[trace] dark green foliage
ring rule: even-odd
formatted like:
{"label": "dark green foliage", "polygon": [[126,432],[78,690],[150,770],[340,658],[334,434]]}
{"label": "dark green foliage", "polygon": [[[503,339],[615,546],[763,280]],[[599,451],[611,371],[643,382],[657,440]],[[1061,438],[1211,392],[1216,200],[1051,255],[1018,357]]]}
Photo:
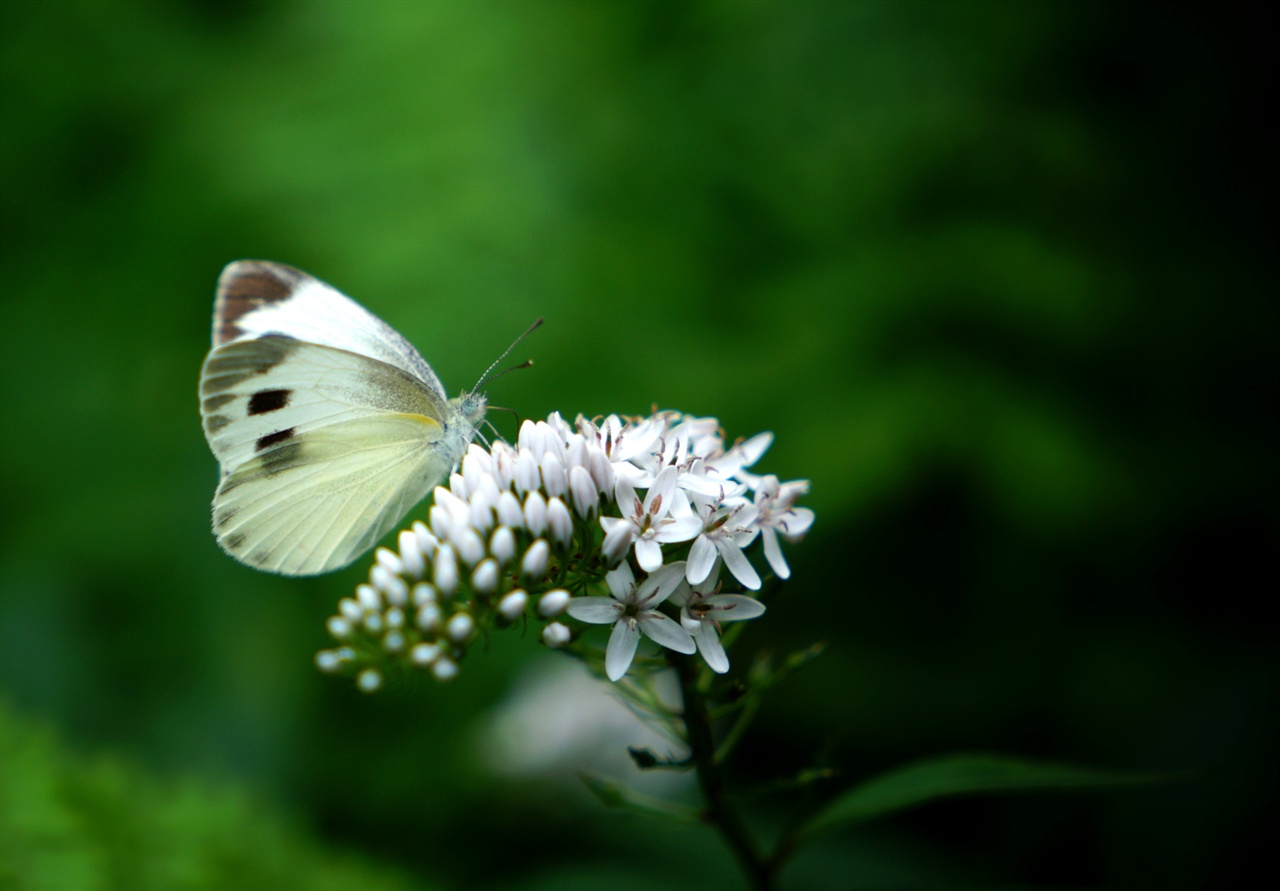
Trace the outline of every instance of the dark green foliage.
{"label": "dark green foliage", "polygon": [[194,891],[286,888],[313,891],[406,891],[428,887],[386,867],[380,867],[317,840],[296,823],[242,789],[189,778],[165,780],[148,773],[138,765],[109,756],[81,757],[69,752],[54,734],[0,703],[0,887],[14,891],[126,889],[133,891]]}
{"label": "dark green foliage", "polygon": [[[749,816],[768,838],[851,781],[950,751],[997,751],[1106,769],[1192,772],[1194,780],[1127,793],[946,800],[822,836],[781,876],[783,887],[914,887],[928,882],[1186,887],[1237,885],[1271,838],[1278,726],[1275,623],[1263,611],[1278,587],[1276,190],[1273,32],[1258,5],[965,2],[0,2],[0,685],[23,713],[42,715],[81,751],[116,751],[162,775],[228,776],[304,818],[323,839],[448,885],[481,889],[640,874],[675,888],[737,881],[709,834],[691,840],[603,808],[575,779],[499,775],[478,756],[486,717],[523,671],[552,657],[511,630],[467,662],[453,687],[404,684],[367,699],[311,667],[326,617],[364,569],[300,583],[258,575],[224,557],[208,529],[216,469],[200,431],[195,394],[218,270],[232,258],[261,257],[298,265],[352,294],[412,339],[457,393],[538,315],[548,321],[513,357],[538,363],[489,387],[490,397],[529,416],[674,408],[718,416],[733,436],[775,430],[769,468],[813,481],[814,532],[787,552],[794,572],[732,654],[743,669],[762,647],[781,658],[823,640],[827,649],[772,690],[734,755],[732,787],[769,790],[800,774],[839,778],[748,801]],[[119,852],[145,845],[129,818],[99,825],[122,841],[87,844],[72,823],[111,798],[110,770],[74,803],[29,811],[69,872],[105,887]]]}

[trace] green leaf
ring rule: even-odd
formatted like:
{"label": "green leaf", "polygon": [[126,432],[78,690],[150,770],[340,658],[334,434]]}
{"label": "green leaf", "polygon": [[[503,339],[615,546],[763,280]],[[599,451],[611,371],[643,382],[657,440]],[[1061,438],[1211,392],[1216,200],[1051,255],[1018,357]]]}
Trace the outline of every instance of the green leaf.
{"label": "green leaf", "polygon": [[950,755],[918,762],[874,777],[847,791],[812,818],[803,831],[808,834],[843,823],[866,822],[940,798],[972,795],[1046,791],[1072,791],[1142,785],[1174,779],[1175,775],[1165,773],[1114,771],[1054,762],[1029,760],[1007,756],[975,753]]}

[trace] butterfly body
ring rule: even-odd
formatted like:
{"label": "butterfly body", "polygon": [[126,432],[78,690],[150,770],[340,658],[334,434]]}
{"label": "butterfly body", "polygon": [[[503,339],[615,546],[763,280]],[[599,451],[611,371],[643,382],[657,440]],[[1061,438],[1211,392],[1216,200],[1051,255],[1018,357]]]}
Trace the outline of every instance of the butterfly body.
{"label": "butterfly body", "polygon": [[393,329],[335,289],[291,267],[262,261],[238,261],[227,266],[219,280],[211,349],[201,373],[201,411],[205,435],[223,470],[213,503],[213,527],[220,545],[237,559],[259,569],[289,575],[311,575],[342,567],[370,548],[459,463],[484,416],[487,401],[479,392],[448,399],[436,375],[414,347]]}

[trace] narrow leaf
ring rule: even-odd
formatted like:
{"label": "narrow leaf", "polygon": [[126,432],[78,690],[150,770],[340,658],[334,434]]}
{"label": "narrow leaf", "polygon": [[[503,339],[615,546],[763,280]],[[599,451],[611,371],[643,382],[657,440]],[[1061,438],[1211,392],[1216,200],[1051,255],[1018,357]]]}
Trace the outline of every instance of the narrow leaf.
{"label": "narrow leaf", "polygon": [[844,793],[813,817],[803,831],[807,834],[844,823],[869,821],[940,798],[972,795],[1046,791],[1069,791],[1129,786],[1165,781],[1176,778],[1169,774],[1104,770],[1062,763],[1030,760],[990,754],[956,754],[918,762],[874,777]]}

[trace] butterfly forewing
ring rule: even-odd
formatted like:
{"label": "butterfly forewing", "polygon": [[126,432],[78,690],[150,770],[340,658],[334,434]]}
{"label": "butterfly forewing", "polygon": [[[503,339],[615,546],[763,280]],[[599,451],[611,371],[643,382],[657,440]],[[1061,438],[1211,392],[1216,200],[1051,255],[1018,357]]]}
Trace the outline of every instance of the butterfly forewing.
{"label": "butterfly forewing", "polygon": [[213,346],[280,333],[299,340],[346,350],[397,367],[423,382],[443,400],[445,391],[437,377],[417,350],[394,329],[336,289],[293,267],[265,261],[237,261],[226,266],[219,279],[214,317]]}

